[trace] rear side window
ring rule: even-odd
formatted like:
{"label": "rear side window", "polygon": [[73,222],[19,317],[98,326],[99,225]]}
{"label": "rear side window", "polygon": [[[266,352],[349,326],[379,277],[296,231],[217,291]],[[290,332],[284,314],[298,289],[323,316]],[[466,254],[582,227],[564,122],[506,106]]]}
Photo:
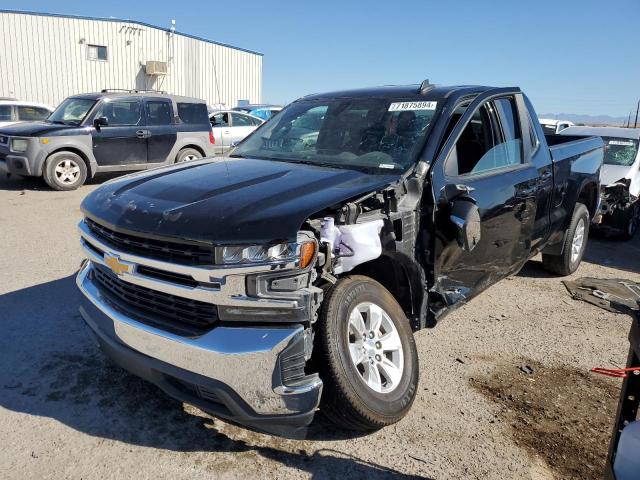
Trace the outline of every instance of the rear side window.
{"label": "rear side window", "polygon": [[141,117],[141,106],[139,102],[135,100],[119,100],[115,101],[105,101],[99,108],[95,118],[104,117],[108,120],[108,126],[131,126],[139,124]]}
{"label": "rear side window", "polygon": [[242,114],[236,113],[231,113],[232,122],[232,126],[241,127],[248,126],[252,126],[256,125],[251,117]]}
{"label": "rear side window", "polygon": [[177,103],[178,115],[182,122],[189,124],[207,124],[209,120],[206,104],[202,103]]}
{"label": "rear side window", "polygon": [[172,110],[169,102],[161,101],[148,101],[146,103],[147,125],[151,126],[166,125],[172,125]]}
{"label": "rear side window", "polygon": [[0,105],[0,121],[11,121],[12,119],[12,106],[10,105]]}
{"label": "rear side window", "polygon": [[46,109],[37,107],[25,106],[18,106],[18,119],[22,121],[34,121],[43,120],[47,118],[51,113]]}

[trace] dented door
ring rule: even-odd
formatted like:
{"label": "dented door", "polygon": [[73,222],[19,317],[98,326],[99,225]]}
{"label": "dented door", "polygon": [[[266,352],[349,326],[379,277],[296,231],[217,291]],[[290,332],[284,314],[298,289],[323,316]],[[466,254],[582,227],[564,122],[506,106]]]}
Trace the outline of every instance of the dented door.
{"label": "dented door", "polygon": [[[434,250],[434,284],[431,290],[438,293],[447,306],[470,298],[492,284],[519,269],[527,260],[531,251],[531,241],[537,206],[538,172],[529,160],[529,131],[521,93],[499,90],[485,93],[470,104],[454,128],[432,169],[432,185],[435,204],[434,223],[436,231]],[[462,220],[452,215],[462,202],[475,205],[480,221],[480,235],[471,247],[460,240],[460,227]]]}

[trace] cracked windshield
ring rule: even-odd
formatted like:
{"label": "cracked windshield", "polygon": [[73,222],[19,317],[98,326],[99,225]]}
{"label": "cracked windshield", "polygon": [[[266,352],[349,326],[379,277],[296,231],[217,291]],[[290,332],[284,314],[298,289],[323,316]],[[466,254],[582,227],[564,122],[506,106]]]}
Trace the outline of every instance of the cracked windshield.
{"label": "cracked windshield", "polygon": [[638,141],[634,139],[602,137],[605,143],[604,156],[604,164],[624,166],[630,166],[634,163],[638,149]]}
{"label": "cracked windshield", "polygon": [[420,152],[435,113],[436,102],[425,101],[397,100],[383,98],[349,99],[297,102],[284,109],[280,114],[240,145],[231,156],[236,157],[253,157],[351,169],[363,170],[369,173],[403,173],[415,162]]}

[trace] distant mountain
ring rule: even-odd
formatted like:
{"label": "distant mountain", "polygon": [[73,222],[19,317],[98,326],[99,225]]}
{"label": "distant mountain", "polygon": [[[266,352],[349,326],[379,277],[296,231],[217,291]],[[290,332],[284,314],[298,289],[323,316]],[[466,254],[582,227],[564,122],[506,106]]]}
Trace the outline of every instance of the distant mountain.
{"label": "distant mountain", "polygon": [[[595,125],[622,125],[627,123],[627,117],[614,117],[607,115],[585,115],[565,113],[560,113],[556,114],[552,113],[540,114],[539,118],[559,119],[568,120],[576,124]],[[630,120],[633,125],[634,116]],[[639,119],[639,125],[640,123],[640,117]]]}

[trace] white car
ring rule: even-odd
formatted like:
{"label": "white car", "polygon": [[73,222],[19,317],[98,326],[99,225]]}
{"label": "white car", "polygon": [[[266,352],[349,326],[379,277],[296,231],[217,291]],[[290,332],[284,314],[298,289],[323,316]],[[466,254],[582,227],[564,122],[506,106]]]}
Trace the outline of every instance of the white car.
{"label": "white car", "polygon": [[54,108],[49,105],[33,102],[25,102],[14,99],[0,98],[0,127],[23,121],[37,121],[44,120],[53,112]]}
{"label": "white car", "polygon": [[229,110],[222,110],[210,114],[210,119],[215,142],[214,147],[217,154],[225,154],[234,146],[255,130],[259,126],[265,122],[263,119],[241,112]]}
{"label": "white car", "polygon": [[558,134],[566,128],[571,127],[575,125],[574,123],[567,120],[561,120],[540,118],[539,122],[543,128],[543,132],[546,134]]}
{"label": "white car", "polygon": [[601,210],[605,226],[612,227],[628,238],[632,237],[640,225],[640,153],[639,149],[640,135],[640,128],[604,127],[573,126],[562,131],[560,135],[593,136],[601,136],[605,144],[603,165],[601,171],[602,201]]}

